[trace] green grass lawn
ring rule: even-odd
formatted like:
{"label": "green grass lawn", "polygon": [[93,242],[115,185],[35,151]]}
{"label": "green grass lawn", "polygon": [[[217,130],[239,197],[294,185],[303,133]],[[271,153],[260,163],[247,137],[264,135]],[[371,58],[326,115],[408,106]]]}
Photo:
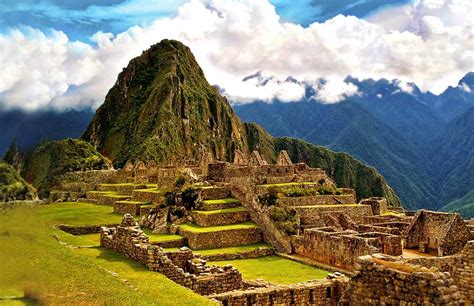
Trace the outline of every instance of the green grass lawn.
{"label": "green grass lawn", "polygon": [[[22,295],[44,305],[211,305],[212,302],[173,282],[160,273],[149,271],[145,266],[111,251],[99,248],[73,249],[59,243],[52,237],[57,234],[62,241],[70,242],[75,240],[77,244],[82,244],[81,240],[87,242],[91,237],[72,236],[50,226],[58,218],[53,216],[51,206],[31,209],[18,209],[0,215],[0,258],[1,262],[0,297],[9,296],[19,296],[16,300],[8,300],[7,304],[26,304],[27,300],[21,300]],[[130,287],[124,280],[129,281]]]}
{"label": "green grass lawn", "polygon": [[260,279],[279,284],[289,284],[306,281],[314,279],[323,279],[329,272],[282,258],[278,256],[267,256],[253,259],[241,259],[228,261],[210,262],[208,263],[211,264],[222,266],[230,264],[239,269],[245,279],[253,280]]}
{"label": "green grass lawn", "polygon": [[223,198],[225,199],[208,200],[206,200],[202,201],[206,204],[223,204],[233,203],[237,203],[241,202],[237,199],[233,198]]}
{"label": "green grass lawn", "polygon": [[262,243],[256,243],[258,244],[243,245],[241,246],[229,247],[217,249],[197,250],[193,252],[196,253],[203,255],[228,254],[231,254],[245,252],[252,251],[257,249],[261,247],[264,247],[271,248],[271,245],[266,244]]}
{"label": "green grass lawn", "polygon": [[213,232],[229,230],[241,229],[258,228],[258,227],[255,223],[248,221],[247,222],[236,224],[218,226],[210,227],[204,227],[194,224],[188,224],[180,225],[180,230],[194,232],[202,232],[200,233],[209,232]]}
{"label": "green grass lawn", "polygon": [[181,240],[179,239],[185,238],[183,236],[171,234],[163,234],[165,233],[160,234],[152,233],[152,230],[144,228],[142,228],[143,232],[149,237],[150,242],[164,242],[176,240]]}
{"label": "green grass lawn", "polygon": [[233,207],[235,208],[230,208],[222,209],[207,211],[193,211],[196,213],[208,215],[211,214],[229,213],[246,211],[248,210],[244,207]]}
{"label": "green grass lawn", "polygon": [[117,224],[121,222],[123,215],[113,213],[113,207],[104,205],[100,205],[76,202],[66,202],[64,203],[59,203],[43,205],[37,208],[38,214],[47,222],[51,224],[67,224],[71,226],[87,226],[96,225]]}

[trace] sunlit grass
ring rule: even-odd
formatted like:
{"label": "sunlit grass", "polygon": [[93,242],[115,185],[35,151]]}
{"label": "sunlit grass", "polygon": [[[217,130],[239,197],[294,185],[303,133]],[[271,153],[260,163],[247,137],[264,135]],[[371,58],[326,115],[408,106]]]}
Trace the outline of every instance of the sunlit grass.
{"label": "sunlit grass", "polygon": [[227,261],[211,262],[208,264],[223,266],[227,264],[231,264],[235,267],[239,269],[245,279],[253,280],[260,279],[279,284],[289,284],[324,278],[330,272],[302,264],[276,256],[266,256],[252,259],[242,259]]}

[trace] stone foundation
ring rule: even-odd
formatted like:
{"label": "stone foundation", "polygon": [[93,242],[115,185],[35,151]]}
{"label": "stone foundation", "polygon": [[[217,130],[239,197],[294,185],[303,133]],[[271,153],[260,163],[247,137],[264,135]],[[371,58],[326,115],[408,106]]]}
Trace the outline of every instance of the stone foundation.
{"label": "stone foundation", "polygon": [[301,224],[302,226],[309,225],[315,227],[323,227],[324,223],[321,214],[327,212],[341,212],[345,213],[351,217],[355,221],[359,223],[363,220],[364,217],[372,215],[372,210],[370,206],[366,205],[361,205],[357,204],[355,205],[327,205],[305,206],[298,206],[294,207],[294,208],[300,216]]}
{"label": "stone foundation", "polygon": [[136,216],[140,215],[140,209],[142,205],[147,205],[148,203],[132,201],[116,201],[113,206],[114,206],[114,213],[119,213],[124,214],[128,213],[132,215]]}
{"label": "stone foundation", "polygon": [[272,255],[274,254],[274,250],[271,248],[265,247],[261,247],[259,248],[254,250],[235,253],[211,254],[213,255],[202,255],[202,259],[203,258],[209,261],[225,261],[239,259],[257,258],[260,257]]}
{"label": "stone foundation", "polygon": [[343,296],[341,305],[376,305],[380,304],[397,305],[472,305],[474,298],[474,241],[469,241],[462,252],[457,255],[438,258],[423,258],[408,260],[402,260],[398,258],[379,254],[360,257],[357,264],[356,275],[351,281]]}
{"label": "stone foundation", "polygon": [[351,230],[339,231],[333,228],[317,228],[315,229],[306,229],[303,236],[292,236],[292,242],[293,248],[296,253],[323,263],[344,269],[350,271],[354,269],[356,259],[360,256],[383,252],[392,255],[402,255],[402,240],[400,236],[381,233],[359,233]]}
{"label": "stone foundation", "polygon": [[232,306],[249,305],[260,305],[264,306],[277,305],[337,305],[348,283],[348,278],[344,276],[337,276],[332,279],[328,279],[297,284],[289,285],[271,285],[266,287],[235,291],[208,296],[213,299],[224,305]]}

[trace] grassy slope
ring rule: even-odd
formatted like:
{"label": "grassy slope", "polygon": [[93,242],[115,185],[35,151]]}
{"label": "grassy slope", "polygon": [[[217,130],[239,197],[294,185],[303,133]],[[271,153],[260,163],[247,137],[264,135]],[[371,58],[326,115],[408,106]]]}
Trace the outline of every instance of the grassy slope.
{"label": "grassy slope", "polygon": [[267,256],[253,259],[242,259],[229,261],[211,262],[209,263],[212,264],[223,266],[223,265],[230,264],[239,269],[245,279],[255,280],[259,278],[271,282],[281,284],[288,284],[311,280],[324,278],[329,272],[322,270],[276,256]]}
{"label": "grassy slope", "polygon": [[104,205],[99,205],[76,202],[67,203],[60,203],[41,206],[41,207],[38,211],[39,215],[47,222],[54,224],[67,224],[71,226],[104,225],[102,224],[119,224],[123,217],[123,215],[113,213],[113,207]]}
{"label": "grassy slope", "polygon": [[272,246],[264,243],[258,243],[256,244],[245,245],[230,247],[215,249],[197,250],[194,252],[203,255],[228,254],[231,254],[245,252],[252,251],[262,247],[272,248],[270,247]]}
{"label": "grassy slope", "polygon": [[[174,283],[161,274],[149,271],[143,266],[112,252],[96,248],[78,250],[74,250],[58,243],[52,236],[56,234],[64,241],[73,241],[77,239],[83,239],[86,245],[90,245],[87,239],[73,236],[52,228],[52,224],[56,222],[54,217],[50,214],[44,217],[36,211],[28,210],[22,211],[18,210],[0,216],[0,259],[2,263],[2,271],[0,279],[0,294],[7,294],[26,291],[29,296],[48,305],[80,304],[85,305],[177,305],[201,305],[212,304],[208,300]],[[125,284],[125,278],[136,290]],[[75,242],[81,245],[81,240]],[[38,208],[40,212],[45,208]]]}

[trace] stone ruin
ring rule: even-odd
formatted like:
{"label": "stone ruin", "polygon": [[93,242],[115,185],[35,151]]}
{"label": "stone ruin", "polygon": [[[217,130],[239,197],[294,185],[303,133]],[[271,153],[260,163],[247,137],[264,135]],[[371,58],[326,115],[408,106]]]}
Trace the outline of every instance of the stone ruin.
{"label": "stone ruin", "polygon": [[457,214],[419,210],[416,214],[412,223],[407,230],[407,239],[406,248],[416,248],[423,253],[427,253],[431,250],[435,251],[438,256],[452,255],[461,251],[468,240],[472,239],[470,230],[462,219],[459,214]]}
{"label": "stone ruin", "polygon": [[[140,225],[151,228],[158,232],[175,233],[179,224],[192,221],[202,226],[214,226],[251,220],[262,229],[248,229],[246,233],[239,232],[200,234],[186,233],[186,242],[194,249],[221,247],[227,241],[242,239],[242,243],[251,243],[263,240],[272,245],[278,252],[295,254],[323,268],[330,267],[352,276],[352,280],[342,275],[334,275],[329,279],[286,286],[270,284],[256,284],[245,281],[237,270],[229,266],[223,268],[207,266],[204,258],[185,248],[170,253],[150,242],[130,215],[126,215],[121,225],[101,228],[101,245],[140,262],[152,270],[162,273],[177,283],[226,305],[272,305],[279,304],[336,305],[340,303],[362,305],[382,303],[391,304],[424,302],[433,304],[448,303],[467,304],[473,300],[473,253],[474,225],[464,221],[456,214],[419,211],[414,216],[388,215],[387,199],[378,197],[363,199],[358,203],[354,189],[338,188],[338,194],[311,194],[295,197],[285,196],[278,199],[279,207],[294,209],[299,217],[300,229],[296,235],[288,236],[279,232],[268,215],[268,209],[259,203],[259,197],[269,192],[266,185],[290,183],[305,191],[322,184],[336,186],[323,170],[309,167],[304,163],[293,164],[285,150],[279,153],[276,164],[268,164],[256,150],[249,157],[236,150],[233,163],[214,161],[209,154],[204,154],[199,164],[182,167],[153,165],[142,162],[126,164],[123,170],[93,171],[66,174],[63,188],[73,196],[79,197],[83,190],[94,190],[98,182],[108,183],[133,182],[136,187],[126,185],[116,187],[120,194],[129,195],[129,199],[160,205],[164,203],[163,194],[143,192],[132,188],[145,188],[145,183],[155,182],[159,186],[170,186],[184,173],[199,185],[196,209],[206,209],[200,206],[203,199],[236,198],[247,211],[218,215],[199,214],[191,211],[179,220],[170,220],[167,208],[151,209],[145,206],[133,207],[133,211],[118,201],[114,205],[120,211],[142,216]],[[409,249],[419,252],[416,258],[405,258],[404,252]],[[100,194],[90,194],[91,201],[106,203]],[[72,233],[86,233],[87,229],[67,228]],[[267,250],[259,250],[256,255],[269,254]],[[437,255],[430,258],[422,254]]]}
{"label": "stone ruin", "polygon": [[126,214],[120,225],[112,228],[102,227],[100,235],[100,246],[113,250],[139,262],[147,266],[150,270],[160,272],[175,282],[196,292],[203,295],[209,295],[243,288],[242,277],[238,270],[229,265],[222,268],[214,266],[207,266],[205,261],[199,255],[195,254],[188,248],[183,248],[179,251],[167,252],[161,247],[151,244],[147,236],[143,232],[130,214]]}

